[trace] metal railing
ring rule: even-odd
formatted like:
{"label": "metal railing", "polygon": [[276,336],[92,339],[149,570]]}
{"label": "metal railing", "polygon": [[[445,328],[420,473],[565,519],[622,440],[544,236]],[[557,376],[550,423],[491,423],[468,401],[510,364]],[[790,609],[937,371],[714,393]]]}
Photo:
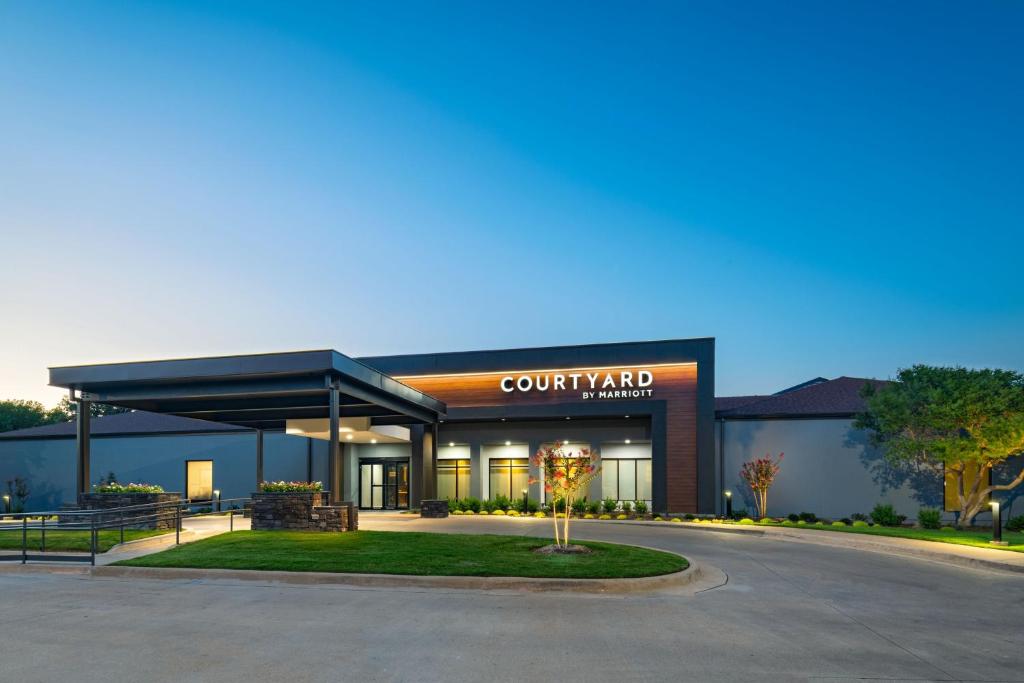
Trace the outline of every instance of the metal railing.
{"label": "metal railing", "polygon": [[[125,529],[156,529],[163,522],[168,533],[175,532],[175,546],[181,543],[182,520],[208,516],[228,516],[230,532],[234,530],[234,516],[245,511],[245,505],[251,498],[242,498],[203,500],[182,499],[178,500],[102,509],[46,511],[25,513],[6,513],[0,516],[0,540],[7,538],[7,534],[21,534],[20,548],[7,548],[0,542],[0,562],[13,561],[25,564],[31,561],[64,562],[89,562],[94,567],[100,544],[100,531],[118,530],[120,544],[125,543]],[[86,532],[87,550],[82,552],[65,550],[54,552],[47,552],[47,535],[69,531]],[[29,532],[33,534],[33,543],[29,542]]]}

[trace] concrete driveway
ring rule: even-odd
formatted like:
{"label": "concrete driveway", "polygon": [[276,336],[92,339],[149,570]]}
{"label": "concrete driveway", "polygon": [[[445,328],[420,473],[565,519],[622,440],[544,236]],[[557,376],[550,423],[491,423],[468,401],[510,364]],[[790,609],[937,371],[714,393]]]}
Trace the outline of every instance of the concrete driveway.
{"label": "concrete driveway", "polygon": [[[567,681],[838,681],[863,679],[1024,681],[1024,579],[1019,575],[949,566],[923,560],[773,539],[665,527],[577,524],[578,538],[627,542],[672,550],[724,570],[728,582],[694,596],[593,596],[281,585],[261,582],[126,580],[50,574],[0,574],[0,607],[5,617],[0,649],[0,680],[43,681],[71,678],[77,681],[498,681],[559,679]],[[544,520],[447,519],[434,521],[396,515],[363,515],[362,528],[547,535],[551,523]]]}

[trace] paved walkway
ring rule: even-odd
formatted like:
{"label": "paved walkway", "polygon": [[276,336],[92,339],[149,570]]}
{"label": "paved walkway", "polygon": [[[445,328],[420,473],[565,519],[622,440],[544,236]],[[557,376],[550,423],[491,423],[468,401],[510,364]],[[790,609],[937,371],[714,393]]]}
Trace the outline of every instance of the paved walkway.
{"label": "paved walkway", "polygon": [[[0,609],[4,615],[0,680],[153,681],[508,681],[560,679],[567,681],[667,681],[1024,680],[1023,578],[1016,574],[945,565],[922,559],[751,535],[700,532],[668,527],[583,523],[574,525],[578,538],[627,542],[676,551],[725,571],[724,584],[695,595],[644,597],[530,594],[502,592],[359,588],[213,580],[123,580],[71,575],[0,573]],[[549,520],[461,519],[423,520],[410,516],[363,515],[363,528],[547,535]]]}

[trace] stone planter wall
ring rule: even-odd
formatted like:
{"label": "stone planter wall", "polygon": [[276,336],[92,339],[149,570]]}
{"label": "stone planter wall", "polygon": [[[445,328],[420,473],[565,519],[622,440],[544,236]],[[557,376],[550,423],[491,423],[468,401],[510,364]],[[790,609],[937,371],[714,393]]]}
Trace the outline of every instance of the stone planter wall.
{"label": "stone planter wall", "polygon": [[326,496],[323,492],[299,492],[271,493],[259,492],[252,495],[252,530],[306,530],[339,531],[355,530],[357,526],[357,515],[351,502],[335,506],[324,505]]}
{"label": "stone planter wall", "polygon": [[[97,493],[79,494],[78,503],[79,510],[100,510],[158,503],[173,503],[181,500],[181,494],[177,492],[165,492],[163,493]],[[125,516],[156,516],[149,520],[125,524],[126,528],[166,530],[175,528],[176,506],[167,505],[158,509],[132,511],[124,512]],[[98,523],[120,523],[123,513],[113,512],[109,514],[102,514],[97,516]],[[70,521],[83,522],[82,516],[74,516]]]}
{"label": "stone planter wall", "polygon": [[422,500],[420,506],[420,513],[422,518],[447,518],[449,515],[449,506],[447,500]]}

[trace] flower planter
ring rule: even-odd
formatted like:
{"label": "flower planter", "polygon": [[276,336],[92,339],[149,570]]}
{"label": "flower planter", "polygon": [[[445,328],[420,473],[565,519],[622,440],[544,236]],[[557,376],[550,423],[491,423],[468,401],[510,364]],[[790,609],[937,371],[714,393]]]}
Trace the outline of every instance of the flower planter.
{"label": "flower planter", "polygon": [[[96,493],[78,494],[78,506],[80,510],[104,510],[114,508],[161,503],[173,503],[181,500],[181,492],[164,492],[160,493]],[[148,520],[126,523],[124,528],[166,530],[175,528],[176,510],[175,505],[166,505],[157,509],[146,509],[97,515],[97,522],[102,524],[120,522],[123,517],[141,516],[152,517]],[[69,516],[68,520],[74,522],[82,522],[81,516]]]}
{"label": "flower planter", "polygon": [[300,530],[345,531],[356,530],[358,525],[357,512],[353,504],[349,502],[334,506],[325,505],[326,497],[324,492],[258,492],[252,494],[252,530]]}

